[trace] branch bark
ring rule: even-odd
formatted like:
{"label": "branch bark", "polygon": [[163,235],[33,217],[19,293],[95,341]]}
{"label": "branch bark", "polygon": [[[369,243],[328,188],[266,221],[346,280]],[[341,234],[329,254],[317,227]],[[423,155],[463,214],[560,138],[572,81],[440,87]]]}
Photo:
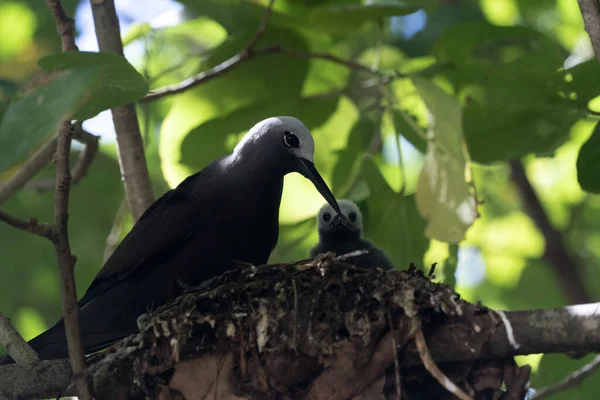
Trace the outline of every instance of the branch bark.
{"label": "branch bark", "polygon": [[[507,312],[505,314],[513,329],[513,333],[520,346],[516,349],[507,335],[505,326],[491,313],[479,315],[471,318],[438,325],[430,332],[426,332],[425,336],[431,356],[437,363],[480,360],[509,357],[517,355],[544,353],[563,353],[572,352],[581,353],[600,352],[600,303],[594,303],[560,308]],[[56,374],[47,373],[40,367],[34,373],[20,365],[8,365],[0,367],[0,397],[14,398],[20,394],[34,395],[40,397],[57,395],[57,383],[64,383],[58,388],[63,389],[67,386],[71,372],[64,360],[50,362],[42,361],[46,368],[55,368]],[[393,363],[393,354],[389,349],[394,348],[395,337],[400,327],[379,339],[372,359],[378,359],[387,365]],[[423,364],[414,343],[411,342],[399,363],[401,369]],[[369,368],[381,370],[381,366],[373,365]],[[32,381],[36,382],[35,386],[30,385]]]}
{"label": "branch bark", "polygon": [[570,254],[567,250],[561,233],[553,227],[546,214],[537,195],[528,178],[522,163],[520,160],[512,160],[510,164],[512,178],[520,192],[525,209],[536,225],[544,237],[545,241],[545,248],[544,257],[553,268],[559,284],[565,296],[571,304],[579,304],[588,303],[592,301],[581,275],[583,270],[578,259]]}
{"label": "branch bark", "polygon": [[[144,151],[144,147],[136,111],[133,104],[111,109],[117,140],[118,157],[127,200],[134,219],[138,219],[154,200],[151,184]],[[118,18],[115,9],[114,0],[90,0],[98,44],[101,51],[113,52],[123,56],[123,49]]]}
{"label": "branch bark", "polygon": [[589,36],[596,56],[600,63],[600,7],[597,0],[578,0],[578,4],[581,12],[586,30]]}
{"label": "branch bark", "polygon": [[5,347],[9,355],[18,363],[25,365],[34,365],[39,362],[39,358],[35,352],[16,330],[7,318],[0,312],[0,341]]}

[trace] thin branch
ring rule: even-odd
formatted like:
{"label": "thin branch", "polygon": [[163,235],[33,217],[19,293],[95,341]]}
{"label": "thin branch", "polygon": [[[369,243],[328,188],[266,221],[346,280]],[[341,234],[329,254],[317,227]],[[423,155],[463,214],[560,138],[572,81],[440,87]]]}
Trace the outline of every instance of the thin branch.
{"label": "thin branch", "polygon": [[[116,134],[118,149],[118,157],[127,200],[135,222],[154,200],[151,183],[147,166],[142,137],[134,104],[129,104],[111,110]],[[115,8],[114,0],[90,0],[98,44],[101,51],[113,52],[123,56],[123,49],[118,19]]]}
{"label": "thin branch", "polygon": [[544,257],[550,265],[552,265],[558,281],[558,283],[569,302],[573,304],[591,303],[591,298],[585,285],[584,280],[581,275],[583,270],[577,258],[572,256],[567,250],[561,233],[554,228],[548,218],[535,191],[527,177],[524,167],[520,160],[512,160],[510,164],[512,178],[521,195],[525,209],[536,225],[544,237],[546,245],[544,255]]}
{"label": "thin branch", "polygon": [[264,36],[267,26],[270,17],[272,13],[272,9],[274,5],[275,0],[270,0],[267,6],[264,14],[258,29],[254,36],[250,40],[247,44],[242,51],[242,53],[251,53],[254,49],[258,41]]}
{"label": "thin branch", "polygon": [[33,218],[27,221],[20,219],[0,210],[0,221],[5,223],[18,229],[31,233],[51,239],[52,234],[52,227],[47,224],[40,224],[37,219]]}
{"label": "thin branch", "polygon": [[[71,179],[70,162],[71,139],[73,132],[69,120],[65,120],[59,125],[56,153],[56,186],[54,204],[54,219],[51,238],[54,244],[58,263],[61,283],[61,305],[64,321],[70,363],[74,374],[78,375],[83,373],[86,367],[79,326],[77,299],[74,275],[74,266],[76,259],[71,253],[68,235],[68,210]],[[53,13],[58,31],[61,37],[63,51],[78,50],[74,40],[73,20],[67,17],[61,4],[60,0],[46,0]],[[78,397],[85,400],[93,399],[92,389],[90,383],[87,379],[76,379]]]}
{"label": "thin branch", "polygon": [[585,29],[589,36],[597,58],[600,63],[600,7],[597,0],[578,0],[579,7],[583,18]]}
{"label": "thin branch", "polygon": [[75,166],[72,170],[72,178],[71,185],[77,184],[86,176],[89,169],[98,152],[99,146],[99,136],[91,134],[83,129],[81,123],[75,124],[74,139],[86,145],[80,153],[79,157]]}
{"label": "thin branch", "polygon": [[260,24],[256,32],[253,36],[240,52],[221,63],[210,69],[199,73],[176,84],[170,85],[154,90],[142,99],[141,102],[153,101],[168,95],[172,95],[177,94],[204,83],[234,68],[244,61],[263,55],[272,54],[279,51],[280,46],[272,46],[259,50],[255,50],[256,45],[260,39],[264,36],[268,22],[272,12],[272,8],[275,0],[270,0]]}
{"label": "thin branch", "polygon": [[38,363],[39,359],[36,353],[20,335],[18,332],[13,326],[8,318],[6,318],[0,311],[0,342],[6,349],[8,353],[15,362],[25,365],[34,365]]}
{"label": "thin branch", "polygon": [[579,385],[588,377],[600,367],[600,355],[597,355],[593,360],[581,368],[570,374],[561,381],[549,387],[537,390],[535,394],[530,400],[540,400],[551,396],[577,386]]}
{"label": "thin branch", "polygon": [[0,204],[4,203],[7,200],[16,192],[21,188],[36,174],[51,160],[56,150],[57,137],[55,135],[39,149],[17,172],[15,172],[9,180],[0,185]]}
{"label": "thin branch", "polygon": [[[2,204],[16,193],[19,189],[23,188],[40,190],[49,189],[55,186],[55,179],[43,179],[39,181],[30,181],[47,163],[51,161],[56,151],[57,141],[57,135],[54,135],[51,139],[42,146],[18,171],[13,174],[11,178],[0,185],[0,204]],[[85,145],[73,170],[73,179],[72,184],[77,184],[87,173],[91,164],[97,153],[99,146],[99,137],[88,132],[82,129],[80,124],[76,124],[72,138]]]}
{"label": "thin branch", "polygon": [[[74,266],[76,259],[71,253],[68,235],[68,208],[71,176],[69,162],[69,156],[71,145],[71,126],[69,121],[63,121],[59,129],[56,157],[56,184],[54,208],[54,219],[52,239],[54,243],[56,256],[58,261],[61,284],[61,305],[65,328],[69,357],[74,374],[80,374],[84,372],[86,365],[81,340],[78,317],[77,297],[74,276]],[[91,388],[84,379],[77,384],[79,397],[86,399],[92,399]]]}
{"label": "thin branch", "polygon": [[74,28],[74,21],[72,18],[68,17],[63,8],[60,0],[46,0],[51,10],[55,20],[57,31],[61,37],[62,47],[61,45],[63,51],[77,51],[78,49],[75,43]]}
{"label": "thin branch", "polygon": [[425,340],[420,320],[415,319],[415,324],[417,324],[415,335],[415,343],[424,366],[433,377],[450,393],[462,400],[473,400],[471,396],[468,395],[447,377],[440,369],[435,362],[430,353]]}

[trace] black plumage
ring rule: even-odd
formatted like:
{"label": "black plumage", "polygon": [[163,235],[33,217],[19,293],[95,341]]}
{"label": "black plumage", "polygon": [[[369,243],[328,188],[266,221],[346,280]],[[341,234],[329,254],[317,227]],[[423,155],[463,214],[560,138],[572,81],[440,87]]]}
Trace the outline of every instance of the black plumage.
{"label": "black plumage", "polygon": [[319,254],[330,252],[341,255],[360,250],[367,250],[368,253],[349,258],[347,262],[362,268],[373,268],[394,269],[394,266],[381,249],[377,248],[369,241],[361,237],[363,233],[362,216],[361,212],[356,204],[349,200],[339,200],[338,203],[342,215],[332,208],[329,204],[325,204],[320,210],[317,217],[318,223],[319,243],[310,250],[310,257],[313,258]]}
{"label": "black plumage", "polygon": [[[247,133],[231,154],[216,160],[165,194],[150,206],[106,262],[78,304],[82,341],[86,354],[96,351],[125,336],[137,331],[136,321],[138,316],[177,297],[183,291],[177,281],[196,284],[219,275],[236,265],[238,261],[255,264],[265,264],[278,239],[279,212],[284,176],[291,172],[298,172],[309,178],[327,201],[339,209],[335,199],[313,165],[314,139],[301,121],[291,117],[273,117],[260,122]],[[29,342],[42,359],[62,358],[68,356],[63,321],[61,321]]]}

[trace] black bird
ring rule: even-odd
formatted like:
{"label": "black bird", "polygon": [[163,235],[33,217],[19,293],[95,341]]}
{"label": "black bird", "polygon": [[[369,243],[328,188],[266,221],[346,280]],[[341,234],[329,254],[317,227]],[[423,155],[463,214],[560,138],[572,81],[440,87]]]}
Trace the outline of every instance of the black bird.
{"label": "black bird", "polygon": [[[314,142],[309,130],[297,118],[282,116],[269,118],[258,123],[246,134],[231,154],[216,160],[166,193],[149,207],[104,265],[78,304],[82,343],[86,354],[102,349],[119,339],[137,331],[136,318],[150,309],[164,304],[182,293],[178,280],[191,284],[196,284],[221,274],[236,265],[238,261],[254,264],[265,264],[278,240],[279,224],[279,210],[282,193],[284,175],[297,171],[310,180],[333,209],[339,210],[336,200],[313,164]],[[62,319],[55,325],[29,342],[43,360],[67,357],[66,338]]]}
{"label": "black bird", "polygon": [[340,255],[346,254],[358,250],[367,250],[368,253],[352,257],[346,261],[361,268],[373,268],[394,269],[394,266],[386,256],[383,251],[374,246],[370,241],[362,238],[362,215],[357,205],[351,201],[346,199],[337,201],[341,212],[326,204],[321,208],[317,216],[318,222],[319,243],[310,250],[310,257],[313,258],[319,254],[330,252]]}

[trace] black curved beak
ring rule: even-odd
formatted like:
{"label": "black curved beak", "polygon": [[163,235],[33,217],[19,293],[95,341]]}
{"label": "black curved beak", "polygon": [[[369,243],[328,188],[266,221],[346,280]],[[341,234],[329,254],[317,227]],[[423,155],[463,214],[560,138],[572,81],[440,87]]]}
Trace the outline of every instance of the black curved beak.
{"label": "black curved beak", "polygon": [[342,214],[341,213],[339,206],[334,196],[331,192],[327,185],[322,178],[313,163],[303,158],[297,158],[298,162],[298,171],[305,177],[311,181],[322,196],[331,206],[338,214]]}
{"label": "black curved beak", "polygon": [[332,226],[337,229],[345,229],[350,227],[350,224],[348,220],[340,213],[338,213],[333,219],[331,222],[331,226]]}

